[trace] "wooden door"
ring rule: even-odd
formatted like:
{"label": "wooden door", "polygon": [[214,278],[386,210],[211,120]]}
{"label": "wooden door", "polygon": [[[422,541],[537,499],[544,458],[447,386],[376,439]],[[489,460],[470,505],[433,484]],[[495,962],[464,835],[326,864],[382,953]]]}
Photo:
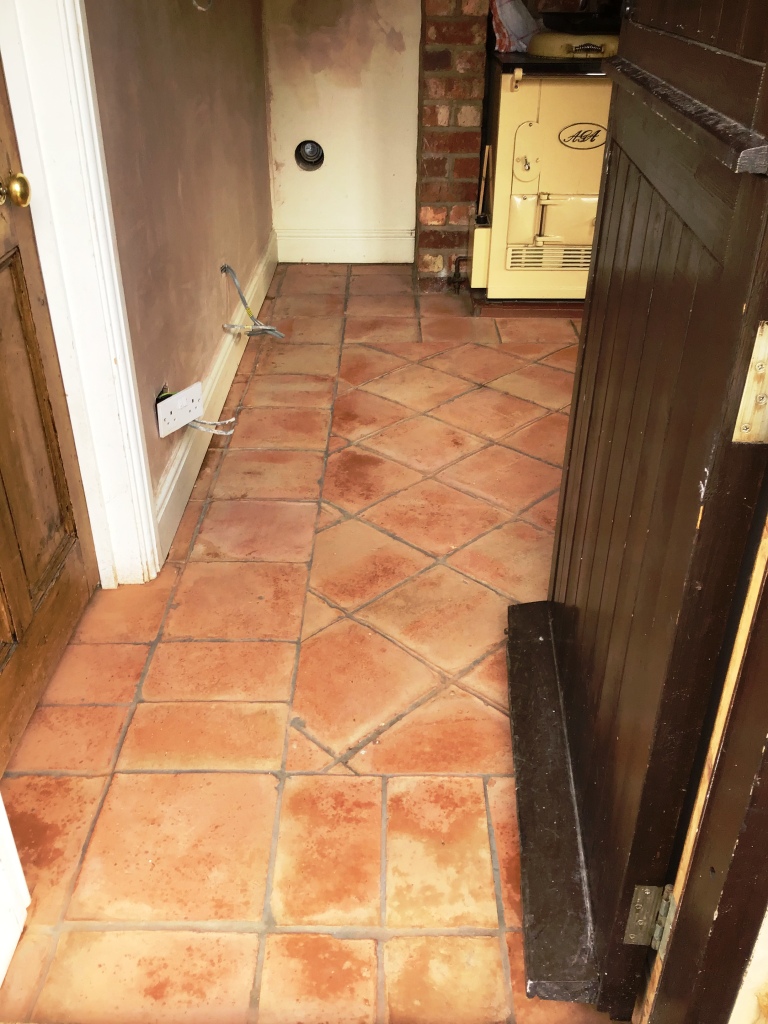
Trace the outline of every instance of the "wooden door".
{"label": "wooden door", "polygon": [[728,617],[766,462],[765,447],[731,441],[757,325],[768,318],[766,219],[768,212],[766,62],[768,58],[768,7],[763,0],[638,0],[621,36],[620,57],[611,72],[615,85],[596,253],[580,354],[552,585],[561,686],[593,919],[600,1006],[619,1019],[629,1019],[649,951],[624,940],[634,886],[662,886],[673,879],[675,852]]}
{"label": "wooden door", "polygon": [[[96,577],[91,538],[65,399],[34,238],[30,210],[17,207],[8,199],[0,208],[0,772],[26,724],[94,588]],[[5,85],[0,70],[0,183],[7,185],[11,175],[21,170]]]}

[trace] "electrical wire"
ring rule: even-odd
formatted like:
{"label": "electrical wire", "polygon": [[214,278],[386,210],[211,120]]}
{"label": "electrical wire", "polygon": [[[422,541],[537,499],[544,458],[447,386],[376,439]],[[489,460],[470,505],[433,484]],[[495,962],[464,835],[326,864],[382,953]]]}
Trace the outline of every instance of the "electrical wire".
{"label": "electrical wire", "polygon": [[247,330],[245,325],[224,324],[225,329],[245,331],[249,337],[265,334],[278,338],[284,338],[284,334],[274,327],[266,325],[259,321],[253,313],[249,305],[234,269],[228,264],[222,264],[221,273],[226,274],[231,278],[239,296],[242,304],[253,326]]}

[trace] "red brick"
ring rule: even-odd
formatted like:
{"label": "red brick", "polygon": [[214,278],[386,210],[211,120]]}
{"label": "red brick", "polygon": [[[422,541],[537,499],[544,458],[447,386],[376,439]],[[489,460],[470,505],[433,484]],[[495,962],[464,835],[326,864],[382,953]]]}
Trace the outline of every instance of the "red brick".
{"label": "red brick", "polygon": [[457,107],[455,113],[455,123],[460,127],[479,127],[482,123],[482,106],[479,104],[463,104]]}
{"label": "red brick", "polygon": [[421,178],[445,178],[448,174],[448,159],[445,157],[431,157],[422,159],[421,164]]}
{"label": "red brick", "polygon": [[478,131],[444,131],[437,129],[427,129],[424,133],[424,150],[428,153],[460,154],[469,153],[479,153],[482,134]]}
{"label": "red brick", "polygon": [[448,220],[451,225],[467,225],[470,221],[472,210],[470,205],[463,204],[461,205],[455,205],[451,208]]}
{"label": "red brick", "polygon": [[[425,0],[425,12],[427,16],[450,16],[456,14],[456,0]],[[486,10],[487,8],[487,0],[486,1]]]}
{"label": "red brick", "polygon": [[433,50],[428,48],[423,52],[423,67],[425,71],[437,71],[450,69],[452,65],[452,52],[448,49]]}
{"label": "red brick", "polygon": [[428,42],[441,44],[474,46],[485,41],[485,24],[481,27],[473,21],[465,19],[445,21],[432,20],[428,22],[426,28],[426,38]]}
{"label": "red brick", "polygon": [[436,254],[422,253],[418,259],[418,264],[419,272],[424,274],[443,273],[445,268],[445,257],[441,254]]}
{"label": "red brick", "polygon": [[419,190],[419,198],[422,203],[451,202],[471,202],[476,198],[477,188],[477,179],[468,181],[452,181],[448,180],[438,181],[423,181]]}
{"label": "red brick", "polygon": [[424,99],[441,99],[445,97],[447,88],[451,83],[449,79],[445,77],[427,77],[424,81]]}
{"label": "red brick", "polygon": [[444,97],[448,99],[462,100],[469,99],[483,99],[485,91],[485,81],[483,76],[473,77],[468,76],[462,78],[446,76],[445,81]]}
{"label": "red brick", "polygon": [[479,51],[473,50],[457,50],[453,52],[453,66],[458,73],[463,74],[479,74],[483,73],[485,66],[485,54],[484,50]]}
{"label": "red brick", "polygon": [[437,293],[447,292],[451,286],[451,281],[446,275],[436,277],[432,277],[420,276],[418,282],[419,290],[422,294]]}
{"label": "red brick", "polygon": [[447,127],[450,121],[451,107],[445,104],[425,104],[422,109],[422,125],[426,127]]}
{"label": "red brick", "polygon": [[442,230],[430,229],[421,231],[419,237],[419,249],[443,249],[454,251],[460,248],[466,251],[467,241],[467,231],[463,228],[458,228],[454,230],[446,229]]}
{"label": "red brick", "polygon": [[461,6],[461,10],[464,15],[487,17],[489,9],[489,0],[462,0]]}
{"label": "red brick", "polygon": [[471,179],[476,182],[479,177],[480,171],[480,157],[456,157],[453,162],[453,177],[460,179]]}
{"label": "red brick", "polygon": [[422,206],[419,212],[419,220],[422,225],[431,226],[440,226],[445,225],[448,218],[448,209],[445,207]]}

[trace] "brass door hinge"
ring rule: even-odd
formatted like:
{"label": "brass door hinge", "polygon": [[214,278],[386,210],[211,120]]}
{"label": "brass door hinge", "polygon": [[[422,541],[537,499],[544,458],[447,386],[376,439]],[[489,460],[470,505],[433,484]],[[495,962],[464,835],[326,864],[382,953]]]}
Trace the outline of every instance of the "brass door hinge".
{"label": "brass door hinge", "polygon": [[768,322],[760,322],[748,370],[732,440],[737,443],[768,444]]}
{"label": "brass door hinge", "polygon": [[653,948],[663,954],[674,917],[674,898],[671,884],[664,887],[647,885],[635,887],[624,937],[624,944],[645,946]]}

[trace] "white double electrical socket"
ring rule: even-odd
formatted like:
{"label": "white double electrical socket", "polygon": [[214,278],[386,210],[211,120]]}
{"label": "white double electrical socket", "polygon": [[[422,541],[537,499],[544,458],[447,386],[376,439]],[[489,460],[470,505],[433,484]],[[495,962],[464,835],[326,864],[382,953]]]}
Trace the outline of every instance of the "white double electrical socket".
{"label": "white double electrical socket", "polygon": [[197,382],[184,390],[174,394],[160,402],[156,405],[159,431],[160,438],[165,437],[193,421],[202,417],[203,413],[203,395],[201,382]]}

